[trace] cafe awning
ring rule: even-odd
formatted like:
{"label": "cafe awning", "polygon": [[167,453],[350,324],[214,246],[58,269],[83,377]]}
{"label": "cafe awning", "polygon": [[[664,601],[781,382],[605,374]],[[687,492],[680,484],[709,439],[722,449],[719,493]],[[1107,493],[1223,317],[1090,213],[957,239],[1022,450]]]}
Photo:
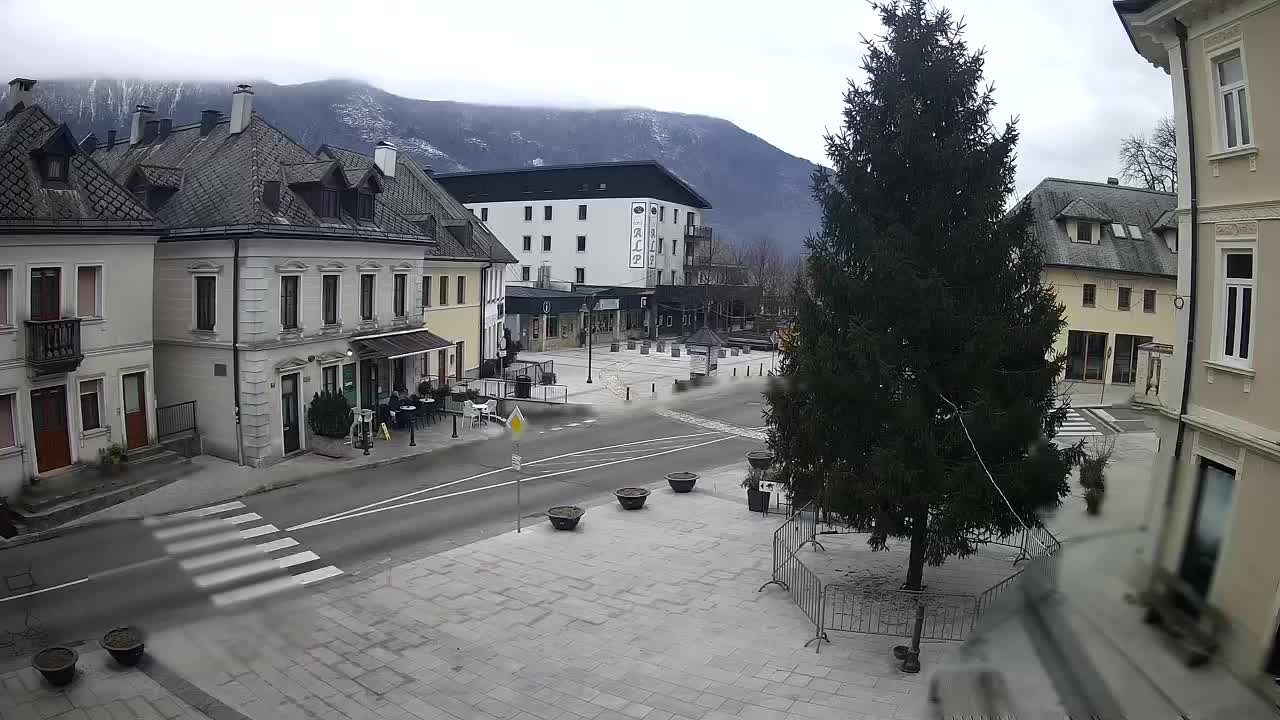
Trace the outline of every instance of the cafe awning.
{"label": "cafe awning", "polygon": [[360,353],[374,353],[389,360],[415,355],[430,351],[451,347],[453,343],[432,333],[425,328],[370,336],[352,338],[352,343]]}

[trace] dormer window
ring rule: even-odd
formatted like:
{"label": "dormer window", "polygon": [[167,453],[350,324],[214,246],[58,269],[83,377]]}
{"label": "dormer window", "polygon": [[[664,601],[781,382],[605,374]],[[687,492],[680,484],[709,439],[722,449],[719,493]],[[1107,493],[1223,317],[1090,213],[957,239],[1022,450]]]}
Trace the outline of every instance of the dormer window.
{"label": "dormer window", "polygon": [[340,217],[339,202],[339,193],[337,189],[329,188],[322,188],[320,192],[320,216],[326,218],[336,218]]}
{"label": "dormer window", "polygon": [[1076,242],[1080,243],[1093,244],[1093,224],[1088,222],[1080,221],[1076,223]]}
{"label": "dormer window", "polygon": [[45,158],[45,178],[48,181],[63,182],[67,181],[67,157],[60,155],[47,155]]}
{"label": "dormer window", "polygon": [[357,196],[357,217],[359,220],[370,221],[374,220],[374,213],[375,207],[373,194],[366,192],[360,192]]}

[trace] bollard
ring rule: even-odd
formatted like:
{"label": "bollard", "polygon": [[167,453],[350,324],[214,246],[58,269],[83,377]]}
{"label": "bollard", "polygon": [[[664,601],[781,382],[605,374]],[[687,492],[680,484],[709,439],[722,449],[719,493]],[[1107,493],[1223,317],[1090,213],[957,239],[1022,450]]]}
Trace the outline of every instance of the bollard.
{"label": "bollard", "polygon": [[453,425],[452,438],[456,439],[458,437],[457,430],[457,416],[456,414],[452,416],[453,418]]}
{"label": "bollard", "polygon": [[629,401],[630,397],[630,389],[628,385],[626,388],[626,401]]}
{"label": "bollard", "polygon": [[750,369],[749,364],[746,368],[746,377],[750,377]]}
{"label": "bollard", "polygon": [[656,383],[651,383],[651,393],[656,393]]}
{"label": "bollard", "polygon": [[763,367],[763,363],[760,363],[758,373],[756,373],[760,376],[764,375]]}
{"label": "bollard", "polygon": [[411,418],[409,422],[410,428],[410,438],[409,447],[416,447],[415,436],[415,421]]}
{"label": "bollard", "polygon": [[734,367],[733,370],[733,377],[736,377],[736,367]]}

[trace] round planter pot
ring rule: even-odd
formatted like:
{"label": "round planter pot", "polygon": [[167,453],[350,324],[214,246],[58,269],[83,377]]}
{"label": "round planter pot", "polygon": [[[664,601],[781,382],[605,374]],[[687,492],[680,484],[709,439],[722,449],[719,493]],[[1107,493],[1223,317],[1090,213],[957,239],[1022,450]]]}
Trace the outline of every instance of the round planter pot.
{"label": "round planter pot", "polygon": [[124,666],[135,666],[143,656],[145,648],[141,633],[132,627],[117,627],[106,633],[99,644],[108,651],[116,662]]}
{"label": "round planter pot", "polygon": [[765,512],[769,505],[770,497],[770,493],[747,489],[749,511],[754,512]]}
{"label": "round planter pot", "polygon": [[33,657],[32,666],[41,673],[52,686],[60,687],[69,684],[75,677],[78,654],[74,649],[61,646],[51,646],[40,651]]}
{"label": "round planter pot", "polygon": [[746,457],[750,463],[751,467],[757,470],[767,470],[772,465],[775,456],[773,452],[765,450],[763,451],[754,451],[747,453]]}
{"label": "round planter pot", "polygon": [[627,349],[630,350],[635,350],[636,348],[636,342],[630,339],[627,343]]}
{"label": "round planter pot", "polygon": [[692,491],[699,477],[697,473],[682,471],[669,473],[665,476],[672,490],[677,493],[687,493]]}
{"label": "round planter pot", "polygon": [[637,510],[643,507],[647,498],[651,494],[649,490],[642,488],[627,487],[616,490],[614,494],[622,508],[625,510]]}
{"label": "round planter pot", "polygon": [[576,528],[584,512],[581,507],[571,506],[562,506],[549,509],[546,514],[554,528],[558,530],[572,530]]}
{"label": "round planter pot", "polygon": [[619,342],[614,342],[610,344],[610,352],[619,352],[621,347]]}

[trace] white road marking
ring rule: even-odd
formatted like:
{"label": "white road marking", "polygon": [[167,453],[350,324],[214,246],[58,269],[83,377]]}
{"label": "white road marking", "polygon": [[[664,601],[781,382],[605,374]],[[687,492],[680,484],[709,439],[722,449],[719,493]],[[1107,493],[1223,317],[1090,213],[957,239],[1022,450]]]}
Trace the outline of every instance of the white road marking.
{"label": "white road marking", "polygon": [[218,519],[196,522],[157,530],[153,533],[156,539],[163,541],[214,530],[222,529],[227,527],[226,521]]}
{"label": "white road marking", "polygon": [[236,509],[245,508],[244,504],[238,501],[234,501],[223,504],[166,515],[145,517],[141,523],[147,527],[151,527],[189,519],[194,519]]}
{"label": "white road marking", "polygon": [[1109,422],[1117,422],[1117,418],[1116,418],[1106,411],[1099,409],[1092,411],[1099,416],[1103,420]]}
{"label": "white road marking", "polygon": [[283,576],[212,595],[211,600],[215,606],[226,606],[257,599],[281,592],[299,587],[293,576]]}
{"label": "white road marking", "polygon": [[261,520],[262,516],[251,512],[225,519],[226,521],[232,524],[244,524],[244,523],[256,520]]}
{"label": "white road marking", "polygon": [[[309,522],[286,529],[290,531],[307,528],[385,511],[398,509],[410,506],[507,486],[515,484],[515,480],[455,492],[443,495],[413,500],[394,505],[385,506]],[[585,467],[575,468],[533,476],[541,479],[609,466],[641,459],[645,459],[683,450],[699,447],[735,438],[735,435],[728,435],[708,441],[642,456],[620,459]],[[511,469],[502,467],[499,472]]]}
{"label": "white road marking", "polygon": [[266,558],[262,560],[208,573],[194,577],[193,580],[198,587],[203,588],[217,587],[260,575],[280,570],[280,567],[274,559]]}
{"label": "white road marking", "polygon": [[256,546],[246,545],[181,560],[178,565],[185,571],[192,572],[238,560],[249,557],[259,557],[263,554]]}
{"label": "white road marking", "polygon": [[88,577],[53,586],[32,591],[16,595],[0,598],[0,603],[40,594],[80,584],[89,581]]}
{"label": "white road marking", "polygon": [[164,551],[169,555],[174,556],[211,548],[242,540],[241,532],[230,531],[211,535],[191,540],[174,543],[164,546]]}
{"label": "white road marking", "polygon": [[286,548],[298,545],[297,541],[291,538],[283,538],[269,543],[261,544],[255,546],[259,551],[270,553]]}
{"label": "white road marking", "polygon": [[319,559],[318,555],[311,551],[304,551],[281,558],[274,559],[280,568],[286,569],[292,566],[314,561]]}
{"label": "white road marking", "polygon": [[274,533],[279,532],[278,528],[271,524],[261,526],[239,531],[239,536],[245,539],[250,539]]}
{"label": "white road marking", "polygon": [[[292,532],[344,516],[425,493],[503,472],[512,469],[508,466],[447,482],[427,488],[420,489],[313,520],[308,522],[286,528],[284,532]],[[568,457],[649,443],[670,441],[719,434],[715,432],[703,432],[683,435],[665,437],[612,445],[571,452],[523,463],[524,468]]]}
{"label": "white road marking", "polygon": [[341,570],[333,566],[328,566],[294,576],[292,578],[305,586],[343,573]]}

